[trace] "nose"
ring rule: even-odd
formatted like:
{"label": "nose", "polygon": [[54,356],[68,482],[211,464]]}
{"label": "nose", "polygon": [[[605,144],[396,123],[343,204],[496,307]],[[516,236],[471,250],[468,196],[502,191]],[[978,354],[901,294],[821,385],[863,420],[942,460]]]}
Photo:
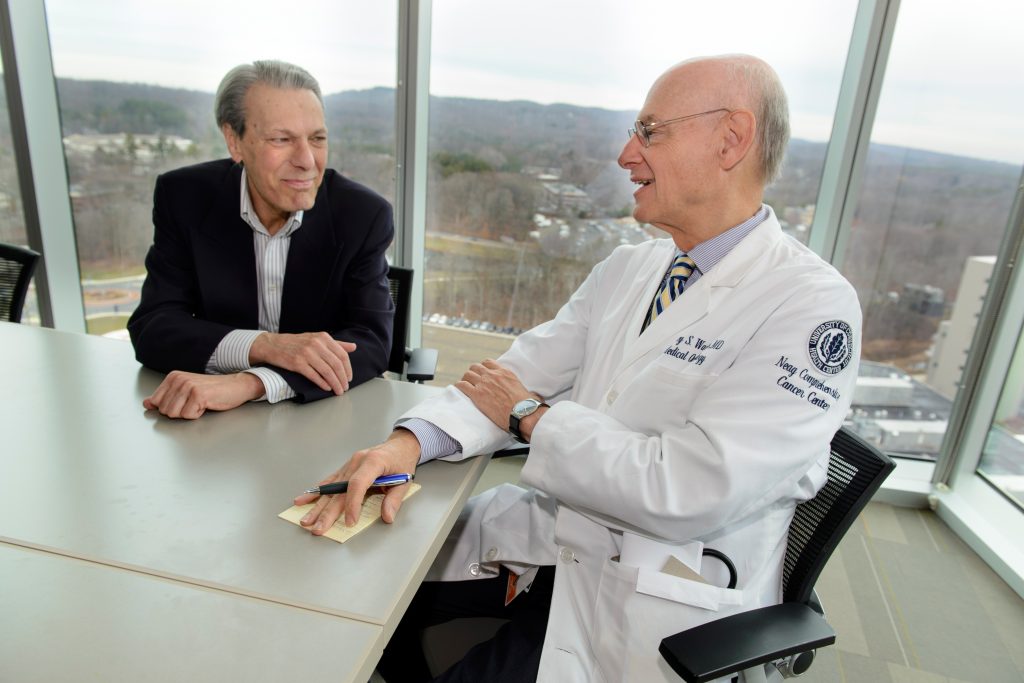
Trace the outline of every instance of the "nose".
{"label": "nose", "polygon": [[638,137],[635,133],[631,133],[617,160],[619,166],[624,169],[628,169],[632,166],[636,165],[642,161],[640,150],[642,146]]}
{"label": "nose", "polygon": [[311,144],[305,137],[298,137],[294,149],[292,157],[292,164],[297,167],[304,169],[308,169],[315,166],[315,158]]}

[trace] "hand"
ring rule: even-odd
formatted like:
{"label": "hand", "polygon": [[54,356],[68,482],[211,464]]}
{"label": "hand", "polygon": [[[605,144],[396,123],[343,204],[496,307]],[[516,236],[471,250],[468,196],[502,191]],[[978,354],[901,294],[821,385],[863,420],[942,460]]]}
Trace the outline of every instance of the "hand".
{"label": "hand", "polygon": [[[321,535],[329,529],[344,511],[345,525],[350,527],[358,520],[365,493],[375,479],[385,474],[414,473],[420,457],[420,446],[418,440],[410,431],[399,428],[394,430],[384,443],[355,453],[347,463],[326,478],[320,481],[319,485],[347,480],[349,484],[347,493],[321,496],[314,494],[304,494],[294,498],[294,504],[303,505],[319,498],[314,507],[300,521],[302,526],[310,528],[314,535]],[[381,510],[383,522],[392,523],[397,515],[408,485],[386,487]]]}
{"label": "hand", "polygon": [[324,390],[339,395],[348,390],[352,377],[352,369],[349,355],[356,350],[356,343],[335,340],[325,332],[290,334],[266,332],[257,336],[250,348],[249,360],[251,364],[266,363],[297,372]]}
{"label": "hand", "polygon": [[515,404],[521,400],[532,397],[539,398],[528,390],[514,373],[493,360],[488,359],[471,365],[461,380],[453,385],[467,396],[482,413],[503,430],[508,430],[511,411]]}
{"label": "hand", "polygon": [[241,373],[225,375],[209,375],[177,371],[172,371],[165,378],[152,395],[143,400],[144,407],[148,410],[157,410],[162,414],[172,418],[198,419],[207,410],[221,411],[232,409],[248,401],[257,399],[264,395],[265,389],[261,379],[250,373]]}

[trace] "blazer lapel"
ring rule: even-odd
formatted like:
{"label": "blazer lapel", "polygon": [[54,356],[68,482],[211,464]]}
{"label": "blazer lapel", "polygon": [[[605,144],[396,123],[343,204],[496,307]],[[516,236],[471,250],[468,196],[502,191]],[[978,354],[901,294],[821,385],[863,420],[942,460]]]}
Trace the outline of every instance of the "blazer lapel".
{"label": "blazer lapel", "polygon": [[211,209],[202,219],[196,234],[203,244],[196,244],[197,269],[203,281],[204,297],[220,315],[230,317],[224,322],[248,329],[258,328],[258,308],[255,257],[252,230],[240,217],[240,193],[241,169],[236,165],[225,175],[223,184]]}
{"label": "blazer lapel", "polygon": [[301,227],[291,237],[282,295],[282,309],[280,327],[282,331],[308,326],[303,324],[322,309],[333,278],[338,259],[343,252],[344,243],[332,219],[329,202],[322,186],[313,208],[304,213]]}
{"label": "blazer lapel", "polygon": [[666,240],[665,246],[656,252],[657,256],[650,259],[647,265],[637,273],[636,278],[641,288],[639,299],[630,304],[625,344],[623,350],[623,368],[645,353],[648,346],[653,325],[641,334],[642,326],[650,305],[660,288],[662,278],[669,267],[675,255],[675,245]]}

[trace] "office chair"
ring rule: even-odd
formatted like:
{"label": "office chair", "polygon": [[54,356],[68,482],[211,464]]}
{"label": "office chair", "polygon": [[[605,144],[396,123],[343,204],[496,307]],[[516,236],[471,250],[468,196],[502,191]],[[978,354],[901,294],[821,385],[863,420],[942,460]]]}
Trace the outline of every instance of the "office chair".
{"label": "office chair", "polygon": [[413,270],[390,265],[388,275],[390,293],[396,309],[394,319],[392,345],[387,369],[411,382],[420,383],[434,378],[438,353],[436,349],[423,348],[411,349],[406,346],[408,334]]}
{"label": "office chair", "polygon": [[16,323],[20,322],[24,304],[29,285],[39,258],[40,254],[32,250],[0,242],[0,319]]}
{"label": "office chair", "polygon": [[798,505],[790,528],[783,573],[783,603],[724,617],[662,639],[659,650],[671,667],[688,683],[702,683],[768,663],[774,663],[785,678],[800,675],[811,666],[816,648],[834,644],[835,632],[827,622],[813,587],[827,561],[850,526],[896,464],[889,458],[845,427],[838,431],[832,441],[827,483],[815,497]]}

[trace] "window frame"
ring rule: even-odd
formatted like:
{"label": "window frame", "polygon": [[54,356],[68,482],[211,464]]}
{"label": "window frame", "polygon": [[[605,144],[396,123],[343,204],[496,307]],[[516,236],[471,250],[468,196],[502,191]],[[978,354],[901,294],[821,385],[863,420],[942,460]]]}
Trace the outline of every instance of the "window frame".
{"label": "window frame", "polygon": [[4,69],[4,80],[11,123],[12,142],[16,161],[29,246],[42,254],[35,276],[41,325],[71,332],[86,332],[85,314],[67,171],[50,45],[43,0],[16,2],[4,0],[0,4],[0,40]]}

